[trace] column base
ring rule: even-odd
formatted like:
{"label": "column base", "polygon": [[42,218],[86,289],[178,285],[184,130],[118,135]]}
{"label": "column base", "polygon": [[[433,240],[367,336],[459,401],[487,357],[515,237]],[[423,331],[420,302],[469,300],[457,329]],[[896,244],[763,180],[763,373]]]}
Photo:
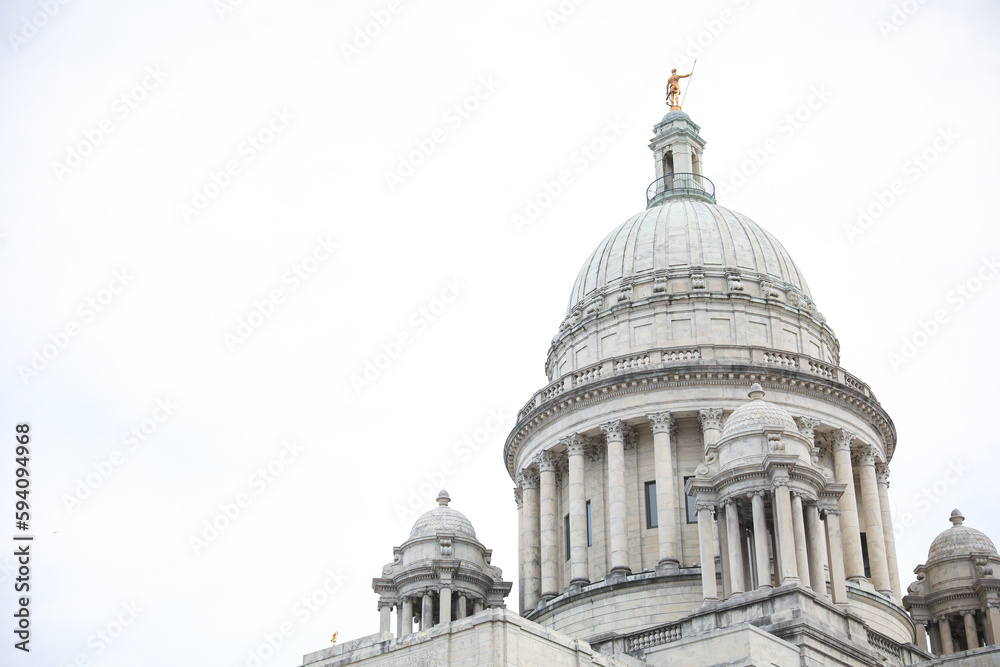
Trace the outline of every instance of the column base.
{"label": "column base", "polygon": [[801,579],[798,577],[786,577],[782,579],[780,586],[796,585],[801,586],[803,585]]}
{"label": "column base", "polygon": [[577,594],[581,592],[583,587],[589,585],[591,582],[585,579],[578,580],[572,580],[567,588],[565,592],[569,595],[573,595]]}
{"label": "column base", "polygon": [[606,577],[606,582],[609,584],[616,584],[626,581],[627,577],[631,572],[630,568],[624,567],[620,567],[618,568],[613,568]]}
{"label": "column base", "polygon": [[655,573],[658,575],[670,575],[679,573],[680,563],[674,560],[661,560],[655,567]]}

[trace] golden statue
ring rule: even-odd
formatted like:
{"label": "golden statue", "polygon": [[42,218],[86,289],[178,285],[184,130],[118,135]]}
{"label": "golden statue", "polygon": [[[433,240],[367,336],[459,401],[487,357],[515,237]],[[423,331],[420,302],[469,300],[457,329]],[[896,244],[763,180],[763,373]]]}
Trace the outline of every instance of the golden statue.
{"label": "golden statue", "polygon": [[672,73],[668,80],[666,98],[666,102],[671,111],[677,110],[681,110],[680,99],[679,79],[689,77],[694,73],[682,75],[677,74],[677,69],[672,69]]}
{"label": "golden statue", "polygon": [[331,643],[335,645],[336,643],[339,632],[334,632],[331,638]]}

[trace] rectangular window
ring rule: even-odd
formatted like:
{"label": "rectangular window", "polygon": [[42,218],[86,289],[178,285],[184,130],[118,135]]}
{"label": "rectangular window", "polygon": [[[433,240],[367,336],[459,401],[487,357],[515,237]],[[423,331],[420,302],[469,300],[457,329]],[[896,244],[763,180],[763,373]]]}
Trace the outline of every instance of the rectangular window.
{"label": "rectangular window", "polygon": [[645,482],[646,519],[646,529],[658,527],[656,492],[656,481]]}
{"label": "rectangular window", "polygon": [[860,534],[862,553],[864,570],[864,574],[867,578],[871,578],[871,573],[868,548],[866,534],[862,532]]}
{"label": "rectangular window", "polygon": [[591,505],[591,501],[587,499],[586,504],[587,534],[587,543],[588,547],[592,545],[592,524]]}
{"label": "rectangular window", "polygon": [[568,561],[571,557],[570,530],[570,519],[569,514],[566,514],[564,519],[565,535],[565,559]]}
{"label": "rectangular window", "polygon": [[[685,495],[686,511],[686,521],[690,524],[698,522],[696,506],[696,500],[695,496]],[[684,485],[687,486],[687,481],[693,478],[693,476],[684,477]]]}

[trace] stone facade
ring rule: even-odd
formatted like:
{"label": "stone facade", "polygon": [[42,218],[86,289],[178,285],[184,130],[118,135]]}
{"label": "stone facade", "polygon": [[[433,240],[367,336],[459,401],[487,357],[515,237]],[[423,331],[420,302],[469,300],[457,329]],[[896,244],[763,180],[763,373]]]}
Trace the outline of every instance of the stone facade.
{"label": "stone facade", "polygon": [[448,507],[448,499],[418,520],[411,535],[372,585],[380,598],[380,634],[306,656],[304,665],[705,665],[914,665],[932,659],[924,633],[964,618],[967,639],[934,651],[958,659],[957,649],[972,648],[973,659],[1000,657],[995,548],[964,529],[937,540],[908,595],[902,598],[888,497],[889,467],[897,445],[895,426],[867,384],[840,367],[840,343],[813,301],[802,273],[778,241],[749,218],[716,205],[712,183],[703,176],[705,143],[696,124],[683,111],[671,111],[655,128],[651,145],[657,177],[647,190],[648,208],[613,230],[583,264],[545,364],[548,381],[521,409],[502,455],[513,483],[518,519],[519,618],[503,608],[509,588],[465,517]]}

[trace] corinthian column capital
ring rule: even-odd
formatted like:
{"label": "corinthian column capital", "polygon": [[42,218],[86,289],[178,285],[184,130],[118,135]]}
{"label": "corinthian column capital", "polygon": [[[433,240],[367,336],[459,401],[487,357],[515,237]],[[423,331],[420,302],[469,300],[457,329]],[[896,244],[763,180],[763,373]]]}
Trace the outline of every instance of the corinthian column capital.
{"label": "corinthian column capital", "polygon": [[628,425],[621,420],[613,420],[600,425],[601,430],[604,432],[606,440],[610,442],[613,441],[624,443],[629,429]]}
{"label": "corinthian column capital", "polygon": [[876,463],[875,466],[878,484],[881,485],[885,485],[888,489],[890,472],[887,463]]}
{"label": "corinthian column capital", "polygon": [[699,409],[699,419],[700,425],[703,431],[711,429],[721,430],[723,421],[722,415],[724,411],[720,408]]}
{"label": "corinthian column capital", "polygon": [[582,456],[584,453],[585,443],[584,439],[577,434],[572,434],[572,435],[564,437],[559,440],[560,444],[564,445],[569,456]]}
{"label": "corinthian column capital", "polygon": [[674,423],[672,413],[668,411],[648,414],[646,416],[649,422],[653,433],[669,433]]}
{"label": "corinthian column capital", "polygon": [[834,435],[834,447],[835,451],[850,450],[852,440],[856,437],[855,434],[845,429],[838,429]]}
{"label": "corinthian column capital", "polygon": [[864,466],[874,466],[877,458],[877,450],[871,445],[865,444],[857,450],[858,464]]}
{"label": "corinthian column capital", "polygon": [[795,417],[795,421],[801,434],[808,439],[813,440],[815,436],[815,427],[820,424],[820,420],[805,416],[801,416],[799,417]]}
{"label": "corinthian column capital", "polygon": [[539,453],[535,458],[538,468],[540,472],[556,472],[558,468],[558,460],[554,453],[546,450]]}
{"label": "corinthian column capital", "polygon": [[535,468],[524,468],[518,475],[518,482],[522,489],[538,489],[540,483],[538,470]]}

